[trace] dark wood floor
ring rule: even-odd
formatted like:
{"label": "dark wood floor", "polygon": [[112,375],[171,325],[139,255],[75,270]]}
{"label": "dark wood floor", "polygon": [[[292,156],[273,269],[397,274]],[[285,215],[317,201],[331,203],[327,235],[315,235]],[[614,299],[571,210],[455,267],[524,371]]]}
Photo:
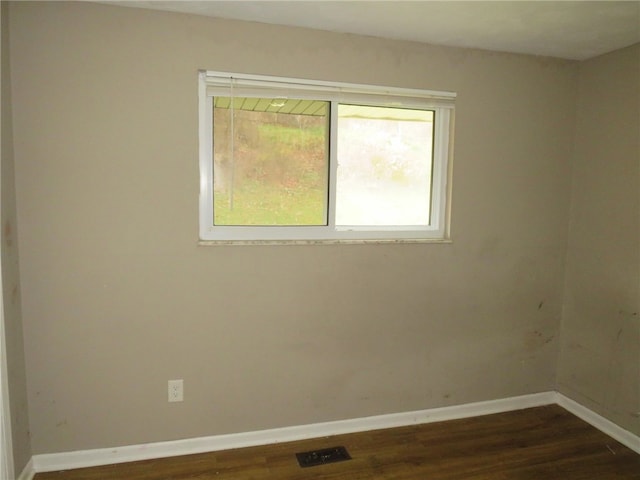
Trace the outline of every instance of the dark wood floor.
{"label": "dark wood floor", "polygon": [[[459,420],[337,436],[296,442],[92,468],[37,474],[34,480],[220,480],[224,479],[245,480],[373,480],[406,479],[429,480],[581,480],[640,479],[640,456],[558,406],[546,406],[513,412]],[[353,459],[344,462],[305,468],[298,466],[295,453],[341,445],[347,448]]]}

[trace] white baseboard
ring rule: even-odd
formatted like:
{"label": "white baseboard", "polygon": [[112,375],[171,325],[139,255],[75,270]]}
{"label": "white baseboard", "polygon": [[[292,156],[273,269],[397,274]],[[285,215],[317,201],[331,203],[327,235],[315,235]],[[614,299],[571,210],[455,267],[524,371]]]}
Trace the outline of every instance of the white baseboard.
{"label": "white baseboard", "polygon": [[571,399],[560,393],[556,393],[556,403],[565,409],[619,442],[639,454],[640,454],[640,437],[630,432]]}
{"label": "white baseboard", "polygon": [[17,480],[32,480],[35,473],[79,468],[200,453],[285,442],[379,429],[437,422],[493,414],[552,404],[557,404],[634,451],[640,454],[640,437],[628,431],[556,391],[534,394],[454,406],[337,421],[251,432],[213,436],[129,446],[39,455],[34,456]]}
{"label": "white baseboard", "polygon": [[214,436],[130,446],[50,454],[35,455],[32,460],[35,472],[46,472],[103,465],[216,451],[237,448],[270,444],[372,430],[458,419],[517,410],[556,403],[555,391],[447,407],[315,424],[252,432]]}
{"label": "white baseboard", "polygon": [[16,480],[32,480],[34,477],[36,472],[33,465],[33,459],[31,459],[24,468],[21,473],[17,478]]}

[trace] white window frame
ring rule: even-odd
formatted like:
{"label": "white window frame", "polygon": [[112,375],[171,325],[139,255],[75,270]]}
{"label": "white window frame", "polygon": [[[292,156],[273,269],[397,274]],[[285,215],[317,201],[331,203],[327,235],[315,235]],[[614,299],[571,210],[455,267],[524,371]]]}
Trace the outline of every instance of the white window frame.
{"label": "white window frame", "polygon": [[[449,234],[450,161],[455,93],[330,82],[312,81],[302,79],[208,71],[200,71],[199,76],[199,143],[200,185],[199,208],[200,242],[205,243],[284,243],[306,241],[314,242],[429,241],[447,241]],[[329,145],[337,145],[337,104],[342,103],[433,110],[435,114],[432,175],[430,225],[426,226],[356,227],[335,226],[335,205],[337,158],[335,147],[329,148],[328,225],[314,226],[219,226],[213,224],[214,212],[213,189],[213,99],[215,95],[222,96],[289,97],[331,101],[329,128]]]}

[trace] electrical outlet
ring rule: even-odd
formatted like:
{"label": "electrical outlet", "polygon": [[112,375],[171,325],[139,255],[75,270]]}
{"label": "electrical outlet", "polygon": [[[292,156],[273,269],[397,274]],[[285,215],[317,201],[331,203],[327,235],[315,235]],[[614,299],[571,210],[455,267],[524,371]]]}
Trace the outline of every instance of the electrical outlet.
{"label": "electrical outlet", "polygon": [[183,402],[183,379],[177,380],[168,380],[168,402]]}

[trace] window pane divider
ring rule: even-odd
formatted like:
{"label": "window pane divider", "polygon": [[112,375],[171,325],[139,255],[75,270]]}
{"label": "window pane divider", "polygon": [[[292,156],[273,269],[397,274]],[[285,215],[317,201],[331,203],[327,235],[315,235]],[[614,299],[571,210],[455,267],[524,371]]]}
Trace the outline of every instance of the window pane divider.
{"label": "window pane divider", "polygon": [[329,141],[328,150],[329,154],[328,201],[327,205],[328,209],[327,222],[328,227],[335,229],[336,221],[336,205],[337,183],[337,171],[338,167],[337,148],[338,103],[334,101],[330,103],[329,122]]}

